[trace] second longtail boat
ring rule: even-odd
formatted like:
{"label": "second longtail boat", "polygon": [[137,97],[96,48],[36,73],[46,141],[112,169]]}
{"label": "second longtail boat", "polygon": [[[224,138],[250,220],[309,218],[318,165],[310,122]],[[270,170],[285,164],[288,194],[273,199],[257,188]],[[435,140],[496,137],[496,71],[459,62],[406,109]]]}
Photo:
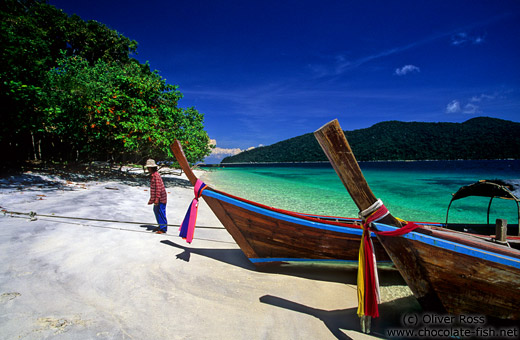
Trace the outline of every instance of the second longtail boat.
{"label": "second longtail boat", "polygon": [[[368,235],[376,234],[379,240],[414,294],[425,310],[432,310],[438,313],[448,313],[456,315],[480,315],[502,319],[520,320],[520,250],[512,247],[519,244],[504,242],[497,243],[492,239],[446,229],[403,222],[395,218],[373,194],[362,173],[340,125],[336,119],[316,131],[315,135],[338,175],[366,220],[364,227]],[[370,242],[364,242],[368,266],[364,267],[364,286],[361,290],[365,297],[357,313],[362,317],[377,317],[377,278],[371,266]]]}

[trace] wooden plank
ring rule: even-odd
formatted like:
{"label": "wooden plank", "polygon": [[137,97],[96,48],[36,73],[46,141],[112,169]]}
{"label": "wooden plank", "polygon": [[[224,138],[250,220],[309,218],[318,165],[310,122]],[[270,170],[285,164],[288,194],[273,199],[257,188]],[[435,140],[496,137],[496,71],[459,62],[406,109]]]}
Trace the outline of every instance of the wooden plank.
{"label": "wooden plank", "polygon": [[[260,256],[284,257],[295,253],[296,248],[299,254],[305,254],[305,258],[335,258],[349,260],[357,260],[360,239],[359,235],[353,235],[322,229],[313,228],[277,219],[241,208],[225,202],[221,203],[234,225],[249,243],[256,253]],[[375,242],[376,255],[379,259],[388,260],[388,256],[380,244]],[[276,252],[268,247],[277,248]]]}
{"label": "wooden plank", "polygon": [[[365,179],[349,144],[337,120],[333,120],[314,132],[315,137],[344,185],[361,212],[368,208],[378,200],[376,198]],[[399,221],[390,214],[379,222],[395,226],[401,226]]]}
{"label": "wooden plank", "polygon": [[204,196],[203,192],[203,197],[214,213],[231,235],[235,241],[239,246],[246,256],[250,258],[255,258],[259,257],[251,246],[248,241],[244,236],[241,231],[235,224],[232,218],[228,214],[226,209],[219,200],[215,199],[211,197]]}
{"label": "wooden plank", "polygon": [[175,139],[175,141],[170,147],[173,153],[182,169],[186,174],[192,185],[196,185],[197,178],[195,174],[193,172],[188,162],[181,145],[179,141]]}
{"label": "wooden plank", "polygon": [[414,272],[413,265],[419,264],[422,272],[422,277],[427,279],[432,290],[428,289],[421,289],[423,286],[414,281],[414,293],[425,309],[433,310],[455,314],[466,314],[470,313],[491,315],[495,317],[510,319],[520,319],[520,311],[518,307],[520,303],[520,272],[505,265],[477,258],[420,242],[399,237],[388,237],[385,241],[385,247],[391,251],[395,251],[405,255],[400,257],[410,272]]}

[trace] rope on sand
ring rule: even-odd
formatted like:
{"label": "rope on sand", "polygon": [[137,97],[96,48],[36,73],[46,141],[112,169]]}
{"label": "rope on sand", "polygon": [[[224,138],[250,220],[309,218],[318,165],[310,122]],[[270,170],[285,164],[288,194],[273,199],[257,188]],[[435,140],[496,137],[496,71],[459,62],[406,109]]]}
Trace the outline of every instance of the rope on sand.
{"label": "rope on sand", "polygon": [[[27,212],[23,212],[9,211],[5,209],[1,209],[4,215],[10,214],[12,218],[14,216],[12,215],[29,216],[31,221],[36,221],[37,217],[43,217],[63,219],[80,220],[88,221],[107,222],[113,223],[132,224],[136,224],[150,226],[159,226],[159,224],[155,223],[140,222],[126,221],[113,220],[103,219],[99,219],[80,217],[63,216],[51,214],[38,214],[32,211],[28,213]],[[203,226],[197,226],[197,228],[208,229],[226,229],[222,227]],[[172,227],[180,227],[180,224],[168,224],[165,226]],[[112,228],[115,229],[121,229],[119,228]]]}

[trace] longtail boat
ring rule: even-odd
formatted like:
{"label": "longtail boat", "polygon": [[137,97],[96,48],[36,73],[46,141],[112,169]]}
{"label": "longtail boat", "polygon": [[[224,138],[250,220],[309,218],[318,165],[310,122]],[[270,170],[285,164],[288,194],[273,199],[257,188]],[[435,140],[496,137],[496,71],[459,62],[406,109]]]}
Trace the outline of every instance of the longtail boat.
{"label": "longtail boat", "polygon": [[[517,225],[510,225],[507,230],[507,234],[512,235],[520,236],[520,230],[518,227],[520,224],[520,179],[511,180],[503,180],[496,179],[492,180],[483,180],[467,185],[461,187],[453,194],[446,213],[446,221],[444,226],[450,229],[463,231],[485,235],[486,234],[492,234],[494,226],[490,224],[490,219],[489,219],[492,202],[496,198],[512,201],[516,203],[517,217]],[[465,224],[461,223],[453,224],[448,224],[449,211],[454,201],[469,197],[474,197],[476,196],[490,198],[487,210],[487,224],[483,225]]]}
{"label": "longtail boat", "polygon": [[[492,318],[520,320],[520,250],[513,247],[519,245],[512,242],[497,243],[492,240],[470,234],[433,226],[418,225],[406,230],[403,221],[396,218],[387,211],[379,216],[379,220],[369,225],[369,234],[375,234],[421,305],[425,310],[458,315],[485,315]],[[315,135],[335,170],[361,212],[370,211],[378,201],[365,180],[348,142],[338,122],[334,120],[316,131]],[[403,236],[387,236],[398,230],[403,230]]]}
{"label": "longtail boat", "polygon": [[[362,232],[360,220],[355,218],[328,217],[294,212],[270,207],[216,190],[207,186],[202,192],[201,196],[251,262],[257,267],[261,268],[271,265],[278,265],[290,263],[328,263],[357,264],[360,239]],[[198,179],[190,167],[179,141],[175,141],[171,148],[179,164],[194,187]],[[383,265],[391,266],[391,261],[384,250],[374,237],[376,255]]]}
{"label": "longtail boat", "polygon": [[[336,263],[357,265],[359,248],[362,232],[360,219],[356,218],[323,216],[289,211],[271,207],[207,187],[202,193],[202,197],[247,257],[256,267],[261,268],[266,266],[293,263]],[[198,179],[190,167],[179,141],[175,141],[171,148],[179,164],[194,187]],[[388,267],[392,266],[392,262],[375,236],[373,238],[378,264]],[[450,228],[467,229],[468,225],[455,224],[451,223]],[[469,228],[473,232],[485,231],[480,225],[477,229],[473,226]],[[439,222],[432,225],[445,226]]]}

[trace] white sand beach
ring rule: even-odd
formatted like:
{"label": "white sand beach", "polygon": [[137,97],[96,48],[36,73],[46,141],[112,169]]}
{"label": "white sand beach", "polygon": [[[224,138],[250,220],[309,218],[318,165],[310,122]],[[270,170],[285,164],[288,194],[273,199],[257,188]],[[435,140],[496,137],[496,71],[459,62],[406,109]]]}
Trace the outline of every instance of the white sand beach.
{"label": "white sand beach", "polygon": [[[135,180],[64,178],[35,173],[0,177],[0,207],[10,211],[124,221],[145,222],[141,224],[129,224],[61,219],[39,216],[32,222],[28,216],[0,215],[0,338],[5,339],[355,339],[384,338],[384,330],[390,327],[400,327],[401,316],[408,311],[419,309],[418,305],[396,271],[385,270],[380,273],[383,302],[380,306],[381,317],[373,321],[371,336],[361,333],[357,314],[356,269],[312,267],[290,267],[258,272],[244,255],[225,229],[207,229],[203,227],[223,227],[207,206],[201,199],[194,242],[190,244],[179,238],[177,227],[170,227],[166,235],[153,234],[149,223],[155,223],[152,207],[146,204],[149,196],[147,176]],[[168,195],[167,216],[170,224],[180,224],[193,197],[193,190],[185,176],[164,175]]]}

